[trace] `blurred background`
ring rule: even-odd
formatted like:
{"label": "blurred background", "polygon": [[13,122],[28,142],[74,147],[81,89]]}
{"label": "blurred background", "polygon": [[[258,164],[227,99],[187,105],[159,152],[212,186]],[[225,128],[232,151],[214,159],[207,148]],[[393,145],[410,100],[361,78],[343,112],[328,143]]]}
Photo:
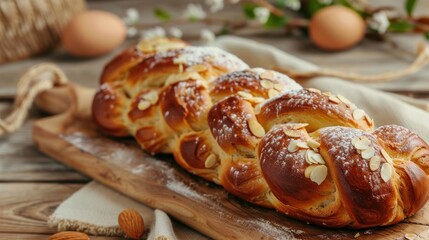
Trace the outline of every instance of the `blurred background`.
{"label": "blurred background", "polygon": [[[127,46],[137,43],[139,39],[160,36],[172,36],[184,38],[195,44],[203,44],[223,34],[237,35],[272,45],[298,57],[325,68],[335,69],[347,72],[374,73],[396,70],[408,66],[415,57],[416,44],[429,36],[429,16],[429,1],[385,0],[278,0],[269,1],[209,0],[204,1],[188,0],[165,0],[159,1],[121,0],[1,0],[0,5],[1,20],[0,29],[0,98],[10,98],[14,95],[16,82],[25,70],[40,62],[54,62],[61,67],[72,81],[96,88],[99,76],[105,63]],[[429,72],[428,68],[424,68],[418,73],[395,81],[394,87],[385,83],[372,83],[368,85],[372,87],[424,98],[429,91],[429,84],[423,79]],[[356,22],[355,16],[349,16],[342,11],[326,12],[315,25],[314,36],[309,32],[314,16],[333,5],[343,6],[355,12],[361,19]],[[339,46],[345,41],[345,46],[338,49],[332,49],[318,42],[316,35],[324,36],[329,33],[323,32],[326,27],[333,28],[334,35],[330,42],[334,41],[334,47]],[[364,24],[363,34],[359,34],[362,24]],[[344,40],[345,36],[351,36],[351,40]]]}

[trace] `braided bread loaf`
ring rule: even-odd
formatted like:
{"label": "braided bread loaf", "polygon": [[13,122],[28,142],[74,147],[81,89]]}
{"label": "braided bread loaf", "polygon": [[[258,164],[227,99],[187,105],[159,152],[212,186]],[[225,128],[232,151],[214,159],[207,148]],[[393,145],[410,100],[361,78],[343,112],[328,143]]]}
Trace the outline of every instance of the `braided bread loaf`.
{"label": "braided bread loaf", "polygon": [[373,131],[373,122],[367,114],[342,96],[323,93],[315,89],[305,89],[286,76],[276,72],[259,69],[251,69],[237,57],[213,47],[193,47],[180,40],[168,39],[158,39],[143,42],[126,50],[107,65],[101,78],[101,87],[94,98],[93,115],[95,121],[105,132],[114,136],[134,136],[143,149],[151,153],[173,153],[178,164],[190,172],[221,185],[229,192],[247,201],[263,206],[273,208],[290,216],[310,223],[332,227],[362,228],[394,224],[415,213],[427,202],[429,195],[429,146],[415,134],[400,126],[382,126]]}

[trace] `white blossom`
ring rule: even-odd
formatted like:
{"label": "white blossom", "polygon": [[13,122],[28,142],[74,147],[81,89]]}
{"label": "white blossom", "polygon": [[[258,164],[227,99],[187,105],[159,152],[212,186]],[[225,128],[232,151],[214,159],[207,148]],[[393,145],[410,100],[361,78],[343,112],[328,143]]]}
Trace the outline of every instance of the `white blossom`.
{"label": "white blossom", "polygon": [[206,18],[206,13],[203,9],[201,5],[197,4],[189,3],[183,14],[184,17],[188,19],[194,19],[198,20]]}
{"label": "white blossom", "polygon": [[286,8],[287,7],[295,11],[299,10],[301,8],[301,4],[300,0],[289,0],[285,1]]}
{"label": "white blossom", "polygon": [[172,36],[176,38],[180,38],[184,35],[183,34],[182,30],[176,27],[172,27],[168,29],[168,33]]}
{"label": "white blossom", "polygon": [[129,27],[127,30],[127,36],[132,37],[136,36],[137,32],[138,32],[136,28],[134,27]]}
{"label": "white blossom", "polygon": [[123,19],[126,24],[129,25],[134,25],[138,23],[139,19],[139,13],[137,9],[133,8],[130,8],[126,10],[126,15]]}
{"label": "white blossom", "polygon": [[322,4],[328,5],[332,3],[332,0],[318,0],[319,3]]}
{"label": "white blossom", "polygon": [[224,0],[205,0],[206,6],[207,4],[210,8],[210,12],[215,13],[223,9],[224,5]]}
{"label": "white blossom", "polygon": [[149,40],[151,39],[164,37],[166,36],[166,32],[164,28],[158,26],[158,27],[153,28],[141,31],[140,34],[140,38],[143,40]]}
{"label": "white blossom", "polygon": [[382,34],[386,32],[390,24],[389,20],[386,14],[386,12],[382,11],[381,11],[374,14],[369,22],[370,29],[371,28],[375,30],[380,34]]}
{"label": "white blossom", "polygon": [[254,9],[254,13],[257,21],[261,23],[261,24],[265,24],[269,18],[270,12],[267,8],[263,7],[258,7]]}
{"label": "white blossom", "polygon": [[207,29],[202,29],[200,33],[200,36],[201,40],[207,43],[211,42],[215,40],[215,35],[211,30]]}

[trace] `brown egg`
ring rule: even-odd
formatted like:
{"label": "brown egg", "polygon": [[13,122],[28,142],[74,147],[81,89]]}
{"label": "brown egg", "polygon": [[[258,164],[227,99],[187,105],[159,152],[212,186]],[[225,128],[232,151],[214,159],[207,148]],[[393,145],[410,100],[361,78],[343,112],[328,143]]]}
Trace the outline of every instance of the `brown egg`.
{"label": "brown egg", "polygon": [[337,5],[326,7],[318,11],[312,18],[309,25],[309,33],[312,40],[317,46],[325,50],[334,51],[348,49],[361,41],[365,35],[366,25],[362,17],[352,10],[346,7]]}
{"label": "brown egg", "polygon": [[66,26],[63,31],[61,38],[62,46],[72,55],[82,57],[90,57],[97,56],[108,53],[118,47],[124,40],[126,36],[126,27],[123,21],[115,15],[108,12],[94,10],[86,11],[74,17]]}

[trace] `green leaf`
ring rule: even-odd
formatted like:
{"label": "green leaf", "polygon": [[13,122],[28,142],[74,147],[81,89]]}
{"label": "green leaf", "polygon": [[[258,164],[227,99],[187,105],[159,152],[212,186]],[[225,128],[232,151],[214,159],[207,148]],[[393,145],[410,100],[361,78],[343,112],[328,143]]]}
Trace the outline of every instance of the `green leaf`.
{"label": "green leaf", "polygon": [[355,6],[356,5],[351,4],[349,0],[336,0],[336,2],[340,5],[342,5],[349,8],[353,10],[361,16],[361,17],[365,18],[369,15],[362,9],[360,9]]}
{"label": "green leaf", "polygon": [[224,25],[220,30],[218,33],[218,35],[228,35],[230,32],[230,28],[226,25]]}
{"label": "green leaf", "polygon": [[309,18],[310,18],[318,11],[327,5],[322,4],[317,0],[309,0],[307,6],[306,12]]}
{"label": "green leaf", "polygon": [[286,16],[277,16],[271,13],[269,16],[269,17],[264,25],[265,27],[270,28],[277,28],[282,27],[286,24],[288,19],[287,18]]}
{"label": "green leaf", "polygon": [[412,23],[403,20],[399,21],[391,22],[388,28],[388,31],[395,32],[408,32],[413,30],[414,29],[414,25]]}
{"label": "green leaf", "polygon": [[157,18],[161,20],[166,21],[171,19],[171,16],[169,12],[161,8],[155,8],[154,10],[154,14]]}
{"label": "green leaf", "polygon": [[286,8],[286,2],[289,0],[277,0],[275,4],[277,7],[282,8]]}
{"label": "green leaf", "polygon": [[424,34],[425,39],[429,41],[429,32],[427,32],[425,33]]}
{"label": "green leaf", "polygon": [[417,2],[417,0],[406,0],[405,5],[406,11],[409,16],[411,16],[415,7],[415,6]]}
{"label": "green leaf", "polygon": [[258,7],[258,5],[256,4],[250,3],[246,3],[242,5],[243,11],[245,15],[248,19],[255,19],[256,15],[255,17],[254,9]]}

